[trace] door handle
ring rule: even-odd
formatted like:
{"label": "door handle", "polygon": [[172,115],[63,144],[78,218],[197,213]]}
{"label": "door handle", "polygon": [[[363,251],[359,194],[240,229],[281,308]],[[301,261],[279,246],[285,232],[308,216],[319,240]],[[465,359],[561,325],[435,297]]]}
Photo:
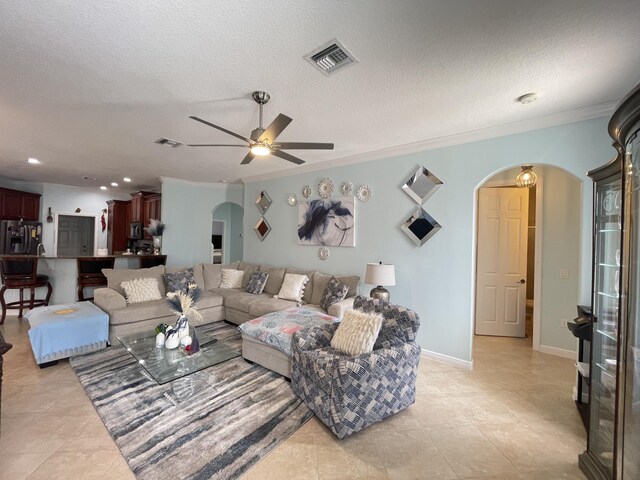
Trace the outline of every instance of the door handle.
{"label": "door handle", "polygon": [[524,284],[526,283],[525,279],[520,279],[520,280],[515,283]]}

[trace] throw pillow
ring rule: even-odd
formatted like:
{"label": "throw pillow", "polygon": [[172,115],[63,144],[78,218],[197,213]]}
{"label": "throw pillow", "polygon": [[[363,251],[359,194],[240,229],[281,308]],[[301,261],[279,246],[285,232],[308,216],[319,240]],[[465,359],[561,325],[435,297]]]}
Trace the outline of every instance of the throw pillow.
{"label": "throw pillow", "polygon": [[326,312],[330,306],[341,301],[345,299],[349,289],[348,285],[343,284],[334,277],[332,277],[329,282],[326,289],[320,302],[320,305]]}
{"label": "throw pillow", "polygon": [[285,300],[292,300],[297,302],[301,302],[305,287],[309,279],[306,275],[302,275],[286,273],[280,290],[274,298],[277,298]]}
{"label": "throw pillow", "polygon": [[252,272],[250,278],[245,291],[252,294],[258,295],[262,293],[269,277],[269,273],[263,272]]}
{"label": "throw pillow", "polygon": [[244,271],[240,270],[226,269],[222,269],[222,280],[219,288],[242,288],[242,284],[244,275]]}
{"label": "throw pillow", "polygon": [[194,272],[193,268],[189,268],[182,271],[170,273],[163,274],[164,283],[165,283],[166,292],[174,292],[181,291],[186,293],[188,289],[188,285],[194,281]]}
{"label": "throw pillow", "polygon": [[120,286],[125,292],[127,304],[130,304],[163,299],[159,289],[159,283],[157,278],[140,278],[122,282]]}
{"label": "throw pillow", "polygon": [[332,347],[351,356],[355,356],[367,353],[371,353],[382,324],[382,315],[373,313],[366,313],[355,310],[348,310],[343,317],[339,325],[330,342]]}

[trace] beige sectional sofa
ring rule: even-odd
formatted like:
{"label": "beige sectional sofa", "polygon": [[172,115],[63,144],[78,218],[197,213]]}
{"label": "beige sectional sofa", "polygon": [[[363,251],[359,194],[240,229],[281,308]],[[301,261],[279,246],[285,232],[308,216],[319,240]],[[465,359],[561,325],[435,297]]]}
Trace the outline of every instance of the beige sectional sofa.
{"label": "beige sectional sofa", "polygon": [[[286,273],[306,274],[310,279],[303,296],[303,303],[320,308],[319,303],[331,277],[316,271],[239,262],[226,265],[200,264],[194,266],[194,280],[204,292],[196,307],[203,317],[201,321],[190,321],[193,326],[224,320],[237,324],[277,311],[298,305],[293,301],[273,298],[279,291]],[[94,303],[109,314],[110,322],[109,331],[110,343],[117,343],[117,336],[153,330],[158,323],[173,324],[177,318],[170,312],[164,299],[132,304],[127,304],[124,293],[120,285],[123,281],[150,277],[158,278],[161,296],[165,296],[163,274],[181,271],[188,267],[171,267],[158,266],[153,268],[132,270],[122,269],[103,270],[108,280],[107,288],[96,289],[94,293]],[[359,276],[335,276],[350,287],[346,299],[331,306],[328,313],[339,318],[351,307],[356,294],[359,280]],[[220,288],[222,268],[244,270],[243,288],[233,289]],[[263,294],[257,295],[243,291],[253,271],[269,272],[269,276]]]}

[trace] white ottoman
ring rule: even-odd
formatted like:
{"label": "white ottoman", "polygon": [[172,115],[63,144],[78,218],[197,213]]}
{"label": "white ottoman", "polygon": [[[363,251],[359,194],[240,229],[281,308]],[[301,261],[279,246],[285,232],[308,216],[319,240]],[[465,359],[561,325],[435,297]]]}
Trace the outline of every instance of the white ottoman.
{"label": "white ottoman", "polygon": [[38,307],[28,312],[24,317],[30,323],[29,337],[36,362],[42,367],[58,360],[76,355],[93,352],[105,348],[108,342],[109,316],[92,302],[86,301],[60,305]]}

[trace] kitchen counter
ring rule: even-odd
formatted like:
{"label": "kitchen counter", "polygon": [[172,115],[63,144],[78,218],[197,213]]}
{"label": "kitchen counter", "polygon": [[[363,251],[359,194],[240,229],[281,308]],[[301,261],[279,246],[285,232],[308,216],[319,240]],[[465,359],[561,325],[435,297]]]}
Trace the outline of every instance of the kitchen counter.
{"label": "kitchen counter", "polygon": [[[77,258],[85,258],[93,256],[62,256],[10,255],[0,255],[0,258],[4,257],[23,258],[38,258],[38,273],[43,274],[48,276],[53,288],[50,304],[55,305],[75,302],[77,297]],[[139,269],[139,257],[154,257],[158,255],[149,254],[145,255],[125,254],[116,254],[98,258],[115,258],[115,263],[114,268],[119,269]],[[4,299],[8,302],[17,300],[19,295],[19,290],[6,290]],[[37,297],[44,295],[42,289],[37,289]],[[90,297],[91,291],[88,287],[85,292]]]}

